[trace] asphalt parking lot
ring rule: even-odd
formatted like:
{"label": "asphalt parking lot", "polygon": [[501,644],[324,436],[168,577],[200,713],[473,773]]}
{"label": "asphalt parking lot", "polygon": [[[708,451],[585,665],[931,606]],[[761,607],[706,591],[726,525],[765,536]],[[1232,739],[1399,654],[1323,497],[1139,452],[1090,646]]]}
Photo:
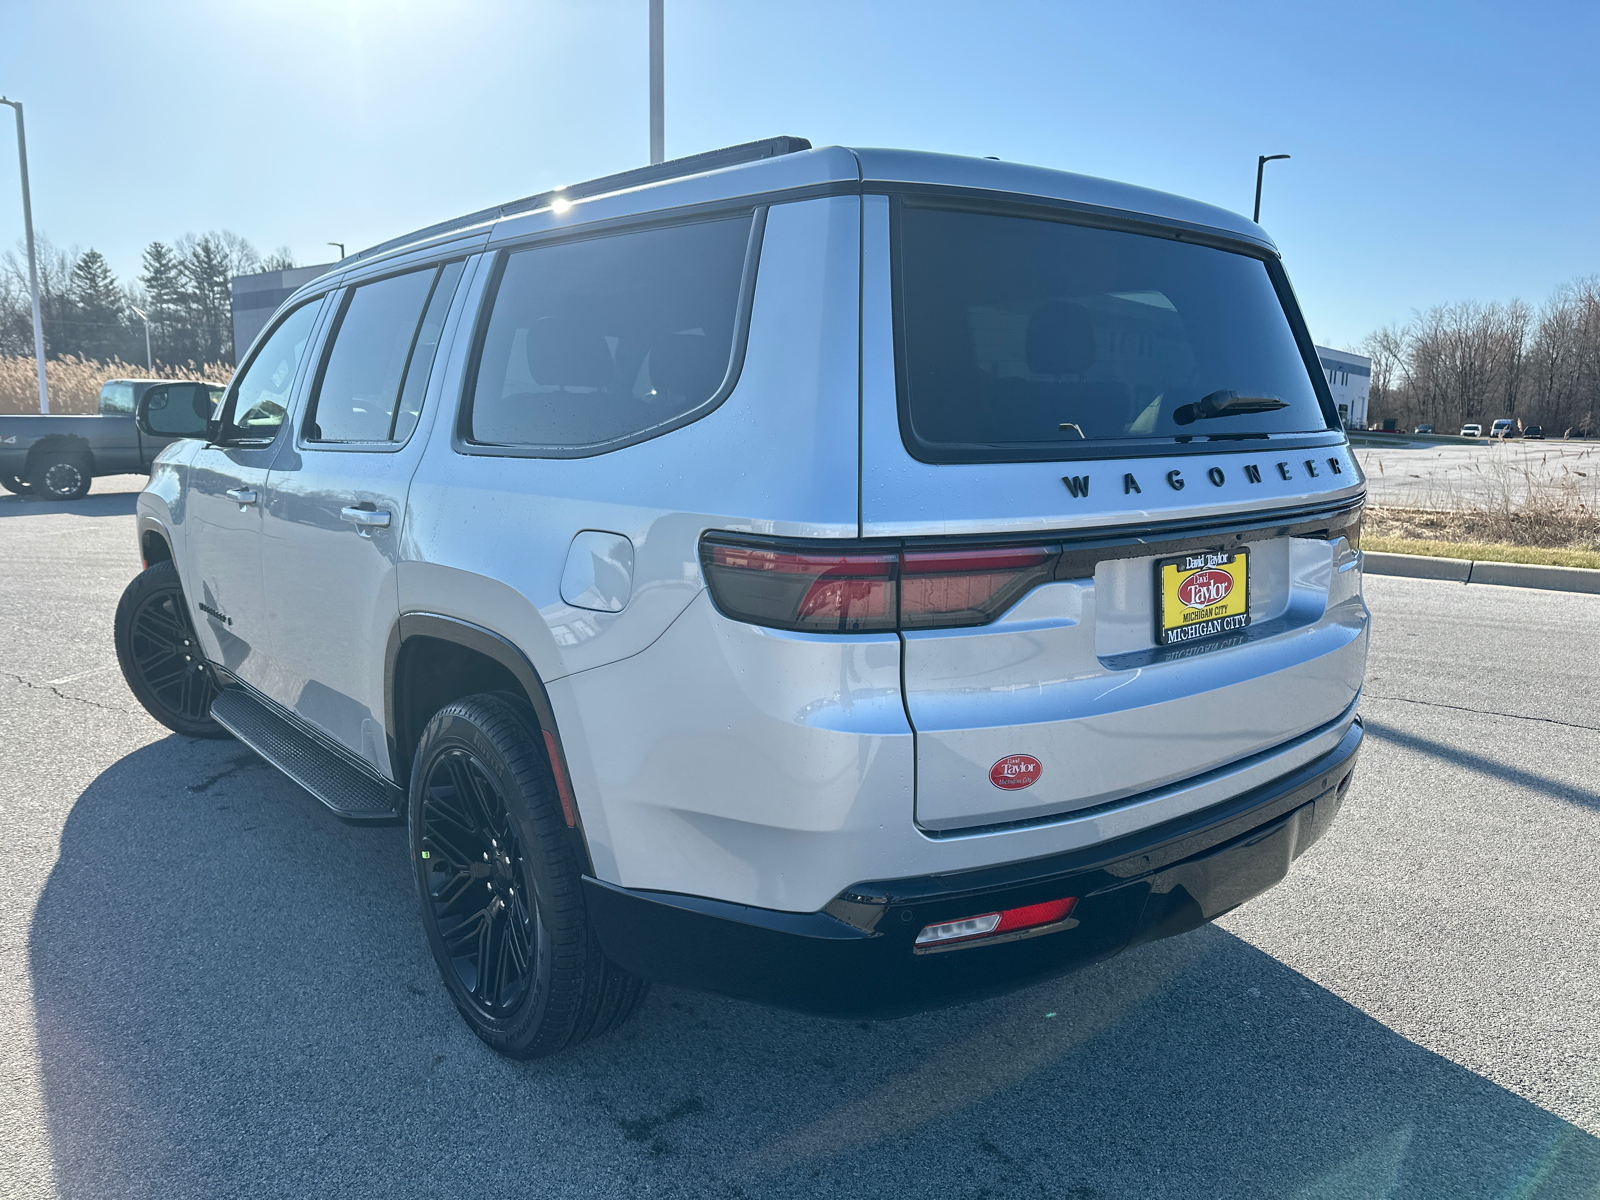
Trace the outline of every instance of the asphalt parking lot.
{"label": "asphalt parking lot", "polygon": [[236,743],[186,741],[141,712],[114,667],[110,622],[119,591],[135,572],[132,479],[103,481],[76,506],[0,499],[0,738],[6,749],[0,808],[7,852],[0,893],[0,1196],[23,1197],[409,1196],[1262,1198],[1473,1197],[1543,1200],[1600,1196],[1600,782],[1600,685],[1593,647],[1600,597],[1394,578],[1368,578],[1375,633],[1364,711],[1370,737],[1342,817],[1283,884],[1212,926],[1010,997],[894,1022],[830,1022],[658,987],[625,1029],[556,1059],[516,1065],[497,1058],[466,1032],[437,981],[416,914],[401,829],[350,829]]}

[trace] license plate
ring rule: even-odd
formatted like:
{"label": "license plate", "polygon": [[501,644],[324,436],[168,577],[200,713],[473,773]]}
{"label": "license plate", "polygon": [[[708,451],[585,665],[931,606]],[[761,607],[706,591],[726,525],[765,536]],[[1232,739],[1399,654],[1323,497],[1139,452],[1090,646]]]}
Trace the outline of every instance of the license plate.
{"label": "license plate", "polygon": [[1248,551],[1201,551],[1156,562],[1156,640],[1158,645],[1176,645],[1242,631],[1250,622],[1248,603]]}

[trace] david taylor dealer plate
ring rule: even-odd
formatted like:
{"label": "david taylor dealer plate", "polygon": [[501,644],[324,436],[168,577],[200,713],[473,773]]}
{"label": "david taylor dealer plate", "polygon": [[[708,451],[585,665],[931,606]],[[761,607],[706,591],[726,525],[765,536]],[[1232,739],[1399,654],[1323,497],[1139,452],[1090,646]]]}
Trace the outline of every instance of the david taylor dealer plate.
{"label": "david taylor dealer plate", "polygon": [[1232,551],[1199,551],[1156,562],[1156,640],[1158,645],[1175,645],[1241,631],[1249,624],[1247,550]]}

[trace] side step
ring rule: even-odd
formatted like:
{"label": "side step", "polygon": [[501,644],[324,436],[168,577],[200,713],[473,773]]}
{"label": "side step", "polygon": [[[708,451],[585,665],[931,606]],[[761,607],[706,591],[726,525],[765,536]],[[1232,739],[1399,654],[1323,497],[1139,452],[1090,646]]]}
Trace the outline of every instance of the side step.
{"label": "side step", "polygon": [[314,795],[341,819],[355,824],[398,823],[403,817],[406,796],[399,788],[353,763],[346,755],[321,743],[239,686],[221,691],[212,702],[211,717],[272,765]]}

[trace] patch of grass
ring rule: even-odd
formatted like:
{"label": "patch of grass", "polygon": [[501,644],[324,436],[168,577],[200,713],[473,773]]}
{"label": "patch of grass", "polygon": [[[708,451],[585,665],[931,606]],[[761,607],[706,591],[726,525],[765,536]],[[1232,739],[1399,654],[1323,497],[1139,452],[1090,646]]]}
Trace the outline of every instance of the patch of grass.
{"label": "patch of grass", "polygon": [[[1534,548],[1558,551],[1600,551],[1600,515],[1590,500],[1579,494],[1572,479],[1541,485],[1514,499],[1507,490],[1494,505],[1461,505],[1453,502],[1442,508],[1418,509],[1372,505],[1365,510],[1364,529],[1366,536],[1425,542],[1445,542],[1463,545]],[[1533,561],[1502,558],[1498,561]]]}
{"label": "patch of grass", "polygon": [[1361,549],[1384,553],[1410,554],[1480,561],[1518,563],[1600,569],[1600,551],[1542,548],[1489,543],[1433,541],[1366,535],[1361,540]]}

